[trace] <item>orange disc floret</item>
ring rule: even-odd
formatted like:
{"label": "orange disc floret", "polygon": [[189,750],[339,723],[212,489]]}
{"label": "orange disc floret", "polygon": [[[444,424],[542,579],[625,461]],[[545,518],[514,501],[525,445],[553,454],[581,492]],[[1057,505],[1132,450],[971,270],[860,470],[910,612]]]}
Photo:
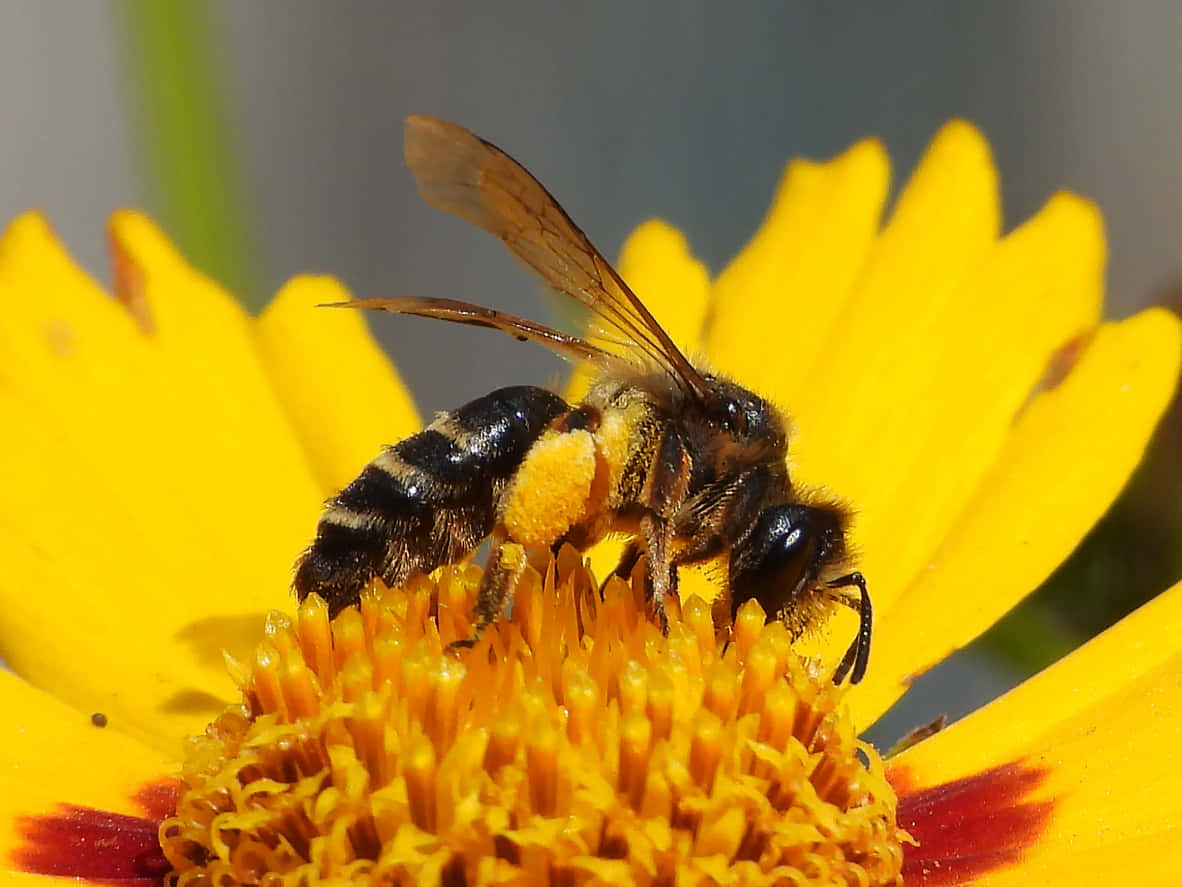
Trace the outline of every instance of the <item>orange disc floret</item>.
{"label": "orange disc floret", "polygon": [[456,655],[448,644],[466,638],[481,571],[469,565],[443,568],[436,579],[416,578],[404,589],[372,593],[330,623],[326,606],[314,596],[303,603],[295,620],[275,615],[252,663],[233,667],[245,697],[191,743],[178,812],[161,826],[161,841],[177,884],[300,884],[326,878],[397,884],[690,884],[734,881],[752,884],[899,884],[904,834],[895,821],[896,799],[875,751],[857,739],[841,704],[842,690],[791,651],[788,631],[749,603],[724,641],[717,638],[709,606],[694,598],[671,616],[667,637],[649,619],[641,582],[610,581],[601,594],[579,556],[570,550],[524,573],[511,616],[489,627],[476,647]]}

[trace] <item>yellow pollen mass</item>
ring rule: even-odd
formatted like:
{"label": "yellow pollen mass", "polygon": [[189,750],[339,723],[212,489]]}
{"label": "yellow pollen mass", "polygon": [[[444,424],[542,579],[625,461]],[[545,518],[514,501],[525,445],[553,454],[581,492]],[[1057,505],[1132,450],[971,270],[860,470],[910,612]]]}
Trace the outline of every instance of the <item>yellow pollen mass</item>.
{"label": "yellow pollen mass", "polygon": [[601,425],[596,434],[596,445],[603,465],[606,470],[605,491],[609,496],[617,489],[623,471],[636,440],[636,430],[631,416],[626,416],[614,410],[604,414]]}
{"label": "yellow pollen mass", "polygon": [[527,546],[548,545],[561,537],[586,511],[596,470],[595,440],[586,430],[566,431],[547,431],[535,443],[515,475],[502,506],[501,519],[511,538]]}

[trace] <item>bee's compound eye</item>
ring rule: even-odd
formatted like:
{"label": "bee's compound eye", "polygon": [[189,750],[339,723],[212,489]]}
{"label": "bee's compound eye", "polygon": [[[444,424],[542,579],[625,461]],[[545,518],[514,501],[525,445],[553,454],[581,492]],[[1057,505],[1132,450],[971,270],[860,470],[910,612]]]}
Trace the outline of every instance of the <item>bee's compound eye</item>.
{"label": "bee's compound eye", "polygon": [[840,542],[841,530],[837,517],[830,511],[803,505],[785,505],[767,509],[760,514],[752,530],[732,552],[730,572],[733,612],[745,601],[756,598],[770,617],[789,605],[816,579],[821,568]]}
{"label": "bee's compound eye", "polygon": [[748,416],[744,405],[734,398],[724,395],[720,404],[722,417],[722,424],[727,431],[737,435],[745,435],[748,429]]}

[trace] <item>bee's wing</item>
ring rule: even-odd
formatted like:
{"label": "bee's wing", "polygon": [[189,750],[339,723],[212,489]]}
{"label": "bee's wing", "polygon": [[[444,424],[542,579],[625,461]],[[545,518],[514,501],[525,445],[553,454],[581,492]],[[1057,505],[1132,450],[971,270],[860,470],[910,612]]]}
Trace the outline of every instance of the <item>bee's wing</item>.
{"label": "bee's wing", "polygon": [[394,313],[437,319],[500,330],[522,341],[532,341],[543,345],[569,359],[590,362],[604,370],[616,367],[625,362],[618,356],[578,337],[568,335],[541,324],[493,309],[461,301],[437,298],[397,297],[354,300],[324,305],[327,307],[341,307],[388,311]]}
{"label": "bee's wing", "polygon": [[633,348],[670,374],[687,393],[703,399],[710,392],[707,384],[626,284],[549,193],[527,170],[498,148],[459,126],[418,114],[407,118],[404,142],[405,160],[417,181],[421,195],[432,205],[451,213],[499,237],[513,253],[540,274],[549,285],[584,305],[608,326],[626,347]]}

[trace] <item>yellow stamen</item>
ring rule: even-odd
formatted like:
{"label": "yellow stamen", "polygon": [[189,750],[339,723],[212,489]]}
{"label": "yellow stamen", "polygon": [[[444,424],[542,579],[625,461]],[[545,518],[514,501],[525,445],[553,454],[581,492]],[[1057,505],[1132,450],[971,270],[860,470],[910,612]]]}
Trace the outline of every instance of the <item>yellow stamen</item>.
{"label": "yellow stamen", "polygon": [[667,638],[648,618],[641,583],[612,580],[601,595],[579,557],[569,551],[524,573],[511,617],[491,625],[477,645],[457,656],[447,650],[452,641],[467,638],[480,571],[472,566],[444,567],[437,580],[413,579],[405,589],[370,593],[330,624],[324,603],[313,597],[302,603],[295,621],[273,614],[252,665],[232,667],[245,697],[192,742],[183,777],[187,786],[175,816],[162,824],[161,841],[177,885],[300,884],[324,879],[419,884],[553,883],[686,884],[700,883],[899,884],[904,834],[895,823],[896,800],[874,750],[856,740],[837,689],[817,665],[797,658],[784,625],[769,624],[756,604],[746,604],[726,639],[717,639],[709,605],[693,597],[672,614]]}

